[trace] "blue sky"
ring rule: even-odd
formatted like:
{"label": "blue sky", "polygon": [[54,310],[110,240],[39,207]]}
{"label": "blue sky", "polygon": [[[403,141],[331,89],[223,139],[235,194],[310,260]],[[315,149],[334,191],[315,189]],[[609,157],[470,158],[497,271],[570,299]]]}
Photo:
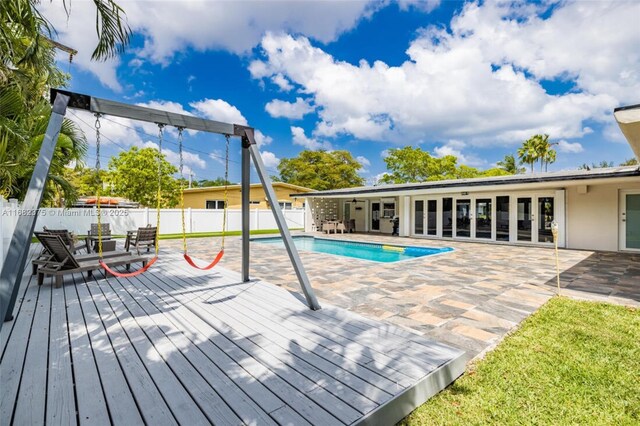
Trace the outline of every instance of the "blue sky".
{"label": "blue sky", "polygon": [[[488,169],[535,133],[549,133],[559,153],[550,170],[572,169],[583,163],[610,161],[618,163],[633,156],[612,117],[613,107],[640,102],[639,2],[483,2],[425,1],[349,2],[309,1],[274,2],[193,0],[157,2],[120,0],[135,35],[126,53],[105,63],[92,63],[88,59],[94,45],[92,1],[75,1],[68,20],[59,1],[42,4],[43,13],[56,25],[60,41],[81,51],[71,67],[71,90],[112,99],[250,125],[260,130],[260,147],[271,174],[275,174],[279,159],[296,156],[303,149],[347,149],[364,163],[362,174],[370,182],[385,171],[384,156],[388,149],[408,145],[419,146],[437,156],[455,154],[465,164]],[[186,166],[200,179],[222,176],[223,138],[200,134],[186,134]],[[155,145],[154,126],[106,117],[102,124],[104,139],[102,163],[130,145]],[[82,124],[92,145],[87,163],[95,162],[93,117],[77,113],[70,115]],[[176,132],[168,131],[165,146],[168,159],[177,163]],[[239,147],[236,141],[231,150],[231,180],[239,180]]]}

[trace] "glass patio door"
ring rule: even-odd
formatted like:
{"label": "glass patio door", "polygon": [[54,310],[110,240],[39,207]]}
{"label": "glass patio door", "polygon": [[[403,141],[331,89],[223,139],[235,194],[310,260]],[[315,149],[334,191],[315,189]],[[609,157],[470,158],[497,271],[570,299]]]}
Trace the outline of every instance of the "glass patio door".
{"label": "glass patio door", "polygon": [[372,202],[371,205],[371,230],[374,231],[380,231],[380,202]]}
{"label": "glass patio door", "polygon": [[530,197],[517,197],[517,241],[528,242],[533,242],[533,225],[532,198]]}
{"label": "glass patio door", "polygon": [[621,249],[628,250],[640,251],[640,192],[638,193],[622,193],[622,206],[621,210],[622,214],[621,233]]}
{"label": "glass patio door", "polygon": [[471,237],[471,199],[456,199],[456,237]]}
{"label": "glass patio door", "polygon": [[414,200],[414,234],[419,235],[424,235],[424,220],[425,216],[424,205],[424,200]]}

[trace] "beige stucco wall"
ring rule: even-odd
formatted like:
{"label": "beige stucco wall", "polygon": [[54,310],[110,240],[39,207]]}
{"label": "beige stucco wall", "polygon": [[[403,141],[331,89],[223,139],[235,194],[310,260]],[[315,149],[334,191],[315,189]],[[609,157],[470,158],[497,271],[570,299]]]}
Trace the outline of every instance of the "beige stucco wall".
{"label": "beige stucco wall", "polygon": [[[193,191],[185,191],[184,196],[184,203],[186,208],[195,208],[202,209],[206,208],[206,200],[224,200],[224,187],[216,187]],[[306,193],[307,191],[297,190],[290,187],[279,186],[277,183],[273,185],[278,201],[283,202],[292,202],[293,208],[303,208],[304,199],[300,198],[292,198],[290,194]],[[270,208],[266,200],[266,196],[263,187],[250,187],[250,200],[259,202],[259,204],[251,204],[250,208],[261,209],[265,209]],[[241,190],[237,187],[231,187],[228,191],[228,207],[232,209],[237,209],[241,208]]]}
{"label": "beige stucco wall", "polygon": [[628,183],[593,185],[587,185],[587,194],[581,194],[577,191],[580,186],[570,186],[566,188],[567,212],[567,238],[568,248],[615,251],[619,250],[619,228],[620,224],[619,197],[620,190],[640,189],[640,181],[638,182]]}

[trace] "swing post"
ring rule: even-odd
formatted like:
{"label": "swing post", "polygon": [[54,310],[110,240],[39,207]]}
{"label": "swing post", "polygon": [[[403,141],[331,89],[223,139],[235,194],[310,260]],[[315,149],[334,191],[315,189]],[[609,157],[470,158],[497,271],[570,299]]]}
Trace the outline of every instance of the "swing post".
{"label": "swing post", "polygon": [[8,252],[0,274],[0,316],[4,319],[0,323],[0,330],[4,321],[9,321],[13,319],[12,314],[28,256],[31,237],[34,231],[38,213],[42,199],[45,185],[61,128],[70,99],[68,95],[59,92],[52,100],[53,108],[39,154],[22,207],[29,214],[20,216],[12,236]]}

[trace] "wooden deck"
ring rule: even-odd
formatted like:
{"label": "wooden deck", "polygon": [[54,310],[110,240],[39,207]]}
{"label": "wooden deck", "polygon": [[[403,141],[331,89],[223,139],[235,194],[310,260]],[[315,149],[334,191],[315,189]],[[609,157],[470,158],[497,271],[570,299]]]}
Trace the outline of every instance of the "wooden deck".
{"label": "wooden deck", "polygon": [[458,377],[464,370],[465,358],[463,353],[388,324],[369,320],[348,311],[324,305],[322,311],[310,311],[299,296],[259,280],[243,284],[236,273],[221,269],[204,273],[190,268],[177,254],[165,253],[148,273],[131,279],[103,278],[99,272],[92,279],[77,275],[66,277],[63,288],[54,289],[49,278],[39,287],[27,268],[12,322],[5,323],[0,333],[0,418],[3,424],[115,424],[120,425],[289,424],[294,425],[393,424]]}

